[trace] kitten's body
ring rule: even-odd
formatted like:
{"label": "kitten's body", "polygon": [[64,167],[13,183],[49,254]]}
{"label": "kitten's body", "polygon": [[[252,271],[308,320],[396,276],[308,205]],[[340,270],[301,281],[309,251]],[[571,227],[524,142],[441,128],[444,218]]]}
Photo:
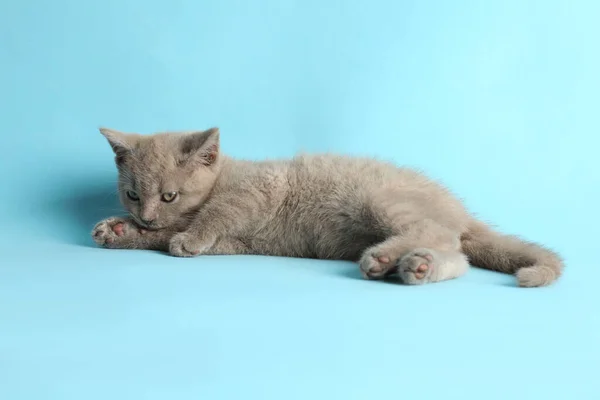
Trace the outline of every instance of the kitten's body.
{"label": "kitten's body", "polygon": [[[561,274],[562,263],[557,255],[540,246],[496,233],[472,217],[458,200],[442,186],[411,170],[369,159],[329,155],[302,155],[291,160],[252,162],[235,160],[219,154],[217,130],[189,134],[166,134],[150,136],[126,135],[115,131],[103,130],[117,154],[122,202],[136,221],[114,217],[97,225],[93,235],[98,243],[115,248],[136,248],[165,250],[176,256],[191,256],[201,254],[258,254],[358,261],[364,276],[373,279],[394,275],[405,283],[416,284],[454,278],[464,274],[468,267],[467,256],[475,266],[517,274],[521,286],[539,286],[549,284]],[[178,202],[173,204],[159,203],[161,192],[178,192]],[[124,195],[127,191],[139,193],[141,199],[133,200]],[[144,225],[149,215],[154,222]]]}
{"label": "kitten's body", "polygon": [[226,159],[212,196],[206,204],[221,203],[232,205],[235,210],[243,209],[244,213],[228,231],[247,244],[256,253],[288,256],[333,259],[358,260],[366,248],[382,241],[408,224],[428,219],[439,220],[444,225],[460,231],[465,229],[467,214],[460,204],[440,186],[413,172],[369,159],[353,158],[331,155],[302,155],[286,161],[248,162]]}

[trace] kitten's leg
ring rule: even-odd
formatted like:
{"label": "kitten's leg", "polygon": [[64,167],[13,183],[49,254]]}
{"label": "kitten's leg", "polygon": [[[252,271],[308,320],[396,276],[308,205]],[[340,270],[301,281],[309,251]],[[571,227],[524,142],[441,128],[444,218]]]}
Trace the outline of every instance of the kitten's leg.
{"label": "kitten's leg", "polygon": [[231,238],[236,236],[248,223],[249,218],[255,216],[259,209],[264,206],[259,198],[245,197],[224,196],[217,198],[213,198],[209,204],[205,204],[201,210],[197,212],[193,220],[185,231],[177,234],[171,239],[169,247],[169,254],[180,257],[191,257],[203,254],[239,254],[246,251],[242,243]]}
{"label": "kitten's leg", "polygon": [[224,237],[217,239],[213,246],[212,246],[202,254],[211,255],[231,255],[248,254],[252,254],[251,250],[246,244],[239,240],[235,238],[231,237]]}
{"label": "kitten's leg", "polygon": [[124,217],[112,217],[99,222],[92,231],[92,239],[99,245],[107,248],[116,249],[139,249],[167,251],[170,239],[174,233],[166,230],[152,231],[141,228],[130,218]]}
{"label": "kitten's leg", "polygon": [[368,249],[364,252],[359,263],[362,272],[366,279],[380,279],[387,276],[394,275],[407,284],[419,284],[456,278],[466,273],[469,265],[466,256],[460,252],[459,233],[450,230],[430,220],[424,220],[404,227],[398,235],[392,236],[383,242]]}
{"label": "kitten's leg", "polygon": [[[92,237],[97,244],[104,247],[115,249],[142,249],[151,250],[168,251],[170,240],[177,232],[166,230],[151,231],[138,227],[131,218],[121,217],[112,217],[98,223],[92,232]],[[235,254],[250,254],[251,252],[248,246],[238,239],[230,237],[223,237],[216,240],[212,246],[202,254],[218,255]]]}
{"label": "kitten's leg", "polygon": [[167,250],[173,255],[187,257],[201,255],[221,255],[248,254],[252,253],[249,247],[241,241],[235,238],[229,236],[219,237],[209,242],[196,250],[191,246],[196,246],[196,243],[205,243],[200,237],[195,241],[193,232],[187,231],[178,234],[173,237],[167,247]]}

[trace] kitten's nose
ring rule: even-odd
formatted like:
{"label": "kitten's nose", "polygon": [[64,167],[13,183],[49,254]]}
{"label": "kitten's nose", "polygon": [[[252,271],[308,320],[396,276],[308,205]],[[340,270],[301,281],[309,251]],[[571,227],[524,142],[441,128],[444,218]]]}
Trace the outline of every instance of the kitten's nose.
{"label": "kitten's nose", "polygon": [[148,219],[140,218],[140,221],[145,225],[149,226],[153,224],[155,220],[156,219]]}

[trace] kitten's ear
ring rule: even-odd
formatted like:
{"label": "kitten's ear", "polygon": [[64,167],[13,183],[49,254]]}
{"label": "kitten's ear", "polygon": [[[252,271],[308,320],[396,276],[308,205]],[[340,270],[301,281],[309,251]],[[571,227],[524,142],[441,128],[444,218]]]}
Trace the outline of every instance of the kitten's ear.
{"label": "kitten's ear", "polygon": [[187,134],[182,137],[180,149],[183,156],[183,161],[192,160],[196,160],[204,165],[212,165],[217,159],[219,152],[219,128],[212,128],[205,131],[200,131]]}
{"label": "kitten's ear", "polygon": [[136,137],[135,135],[129,134],[106,128],[99,128],[101,133],[108,141],[112,149],[116,156],[117,163],[120,163],[133,149],[135,145]]}

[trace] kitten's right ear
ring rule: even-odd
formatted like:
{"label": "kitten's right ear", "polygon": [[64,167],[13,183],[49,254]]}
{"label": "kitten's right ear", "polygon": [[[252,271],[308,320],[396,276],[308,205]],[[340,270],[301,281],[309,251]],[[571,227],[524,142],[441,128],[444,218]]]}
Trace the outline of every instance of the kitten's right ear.
{"label": "kitten's right ear", "polygon": [[133,150],[135,142],[135,135],[129,134],[107,128],[99,128],[101,133],[108,141],[112,149],[116,156],[117,163],[121,163],[128,154]]}
{"label": "kitten's right ear", "polygon": [[204,131],[199,131],[186,134],[182,137],[180,144],[180,149],[182,158],[181,162],[187,162],[190,160],[194,160],[206,166],[210,166],[217,160],[219,152],[219,129],[215,127]]}

